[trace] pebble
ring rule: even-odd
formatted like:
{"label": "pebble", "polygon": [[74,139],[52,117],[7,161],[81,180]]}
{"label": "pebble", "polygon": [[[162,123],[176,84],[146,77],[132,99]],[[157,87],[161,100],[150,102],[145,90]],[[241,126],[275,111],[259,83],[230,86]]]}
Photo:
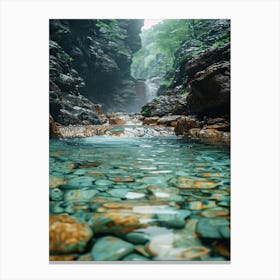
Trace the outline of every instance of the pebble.
{"label": "pebble", "polygon": [[49,206],[50,210],[50,213],[55,214],[60,214],[65,212],[63,204],[65,203],[62,201],[57,202],[53,201],[51,201]]}
{"label": "pebble", "polygon": [[191,211],[184,209],[180,209],[182,210],[170,210],[172,211],[167,210],[165,213],[157,214],[157,218],[161,225],[173,228],[183,228],[185,225],[185,220],[191,213]]}
{"label": "pebble", "polygon": [[92,199],[95,195],[99,193],[99,191],[97,190],[83,190],[79,189],[77,190],[72,190],[66,191],[64,196],[64,200],[69,202],[70,201],[88,201],[92,200]]}
{"label": "pebble", "polygon": [[68,213],[69,214],[74,214],[79,213],[88,212],[90,208],[88,204],[86,202],[80,201],[71,201],[69,202],[65,202],[65,207],[64,212]]}
{"label": "pebble", "polygon": [[49,184],[50,188],[56,188],[66,183],[67,181],[67,179],[66,178],[58,177],[51,175],[49,177]]}
{"label": "pebble", "polygon": [[185,177],[181,176],[183,177],[179,177],[171,179],[170,182],[172,184],[179,188],[185,189],[192,188],[205,189],[209,189],[216,188],[217,187],[217,183],[216,183],[212,180],[201,179],[195,178]]}
{"label": "pebble", "polygon": [[135,179],[131,177],[115,177],[110,180],[113,180],[115,182],[125,182],[127,183],[136,181],[135,180]]}
{"label": "pebble", "polygon": [[93,185],[94,180],[93,177],[85,176],[78,176],[80,177],[75,177],[71,179],[68,180],[67,185],[65,185],[64,184],[63,189],[74,189],[86,187],[92,187]]}
{"label": "pebble", "polygon": [[119,189],[111,189],[107,191],[107,193],[114,197],[121,198],[126,198],[126,196],[129,191],[129,189],[125,189],[121,188]]}
{"label": "pebble", "polygon": [[126,199],[137,199],[144,198],[145,196],[145,194],[136,192],[128,192],[125,196]]}
{"label": "pebble", "polygon": [[[119,238],[112,236],[106,236],[98,239],[94,245],[91,251],[92,258],[97,261],[113,261],[122,259],[124,257],[129,254],[134,250],[134,246],[132,244],[125,241]],[[107,249],[110,248],[110,250]]]}
{"label": "pebble", "polygon": [[225,219],[221,218],[210,219],[208,218],[203,218],[198,221],[196,229],[197,234],[202,237],[207,238],[229,238],[230,234],[229,225],[229,221]]}
{"label": "pebble", "polygon": [[52,190],[51,188],[49,192],[50,198],[52,201],[59,201],[63,200],[63,191],[62,191],[58,188],[53,188]]}
{"label": "pebble", "polygon": [[188,207],[188,209],[193,210],[198,210],[211,208],[216,206],[216,202],[214,201],[194,201],[186,203],[186,207]]}
{"label": "pebble", "polygon": [[68,254],[70,255],[66,254],[68,255],[50,255],[49,258],[50,261],[70,261],[77,260],[75,259],[79,256],[76,254]]}
{"label": "pebble", "polygon": [[229,214],[229,210],[224,208],[212,208],[214,209],[205,210],[201,212],[201,216],[203,216],[209,218],[220,217],[224,216],[228,216]]}
{"label": "pebble", "polygon": [[83,223],[79,223],[75,218],[70,216],[66,214],[54,215],[50,214],[49,224],[50,252],[55,254],[59,253],[67,253],[84,252],[85,249],[88,242],[92,237],[93,233],[87,224]]}
{"label": "pebble", "polygon": [[108,186],[113,184],[113,182],[109,180],[103,179],[99,179],[95,181],[95,185],[100,186]]}
{"label": "pebble", "polygon": [[166,184],[166,179],[162,177],[144,177],[142,180],[143,183],[148,184],[153,184],[157,185],[157,184],[161,185],[162,184]]}
{"label": "pebble", "polygon": [[130,242],[136,244],[141,244],[145,243],[149,240],[149,236],[145,233],[140,231],[133,231],[135,232],[131,232],[126,235],[126,239]]}
{"label": "pebble", "polygon": [[78,261],[93,261],[94,260],[91,255],[91,253],[85,253],[87,254],[80,255],[77,260]]}
{"label": "pebble", "polygon": [[149,261],[151,260],[139,254],[137,254],[133,253],[135,254],[130,254],[126,256],[126,257],[121,260],[125,261]]}

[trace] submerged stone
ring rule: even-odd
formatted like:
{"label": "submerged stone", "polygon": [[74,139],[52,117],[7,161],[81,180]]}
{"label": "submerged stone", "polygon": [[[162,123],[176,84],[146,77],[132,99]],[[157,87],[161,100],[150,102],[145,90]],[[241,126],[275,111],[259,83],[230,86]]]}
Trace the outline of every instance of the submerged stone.
{"label": "submerged stone", "polygon": [[185,225],[185,220],[191,213],[191,211],[183,209],[180,210],[166,209],[166,213],[164,210],[163,213],[157,214],[157,218],[161,225],[174,228],[183,228]]}
{"label": "submerged stone", "polygon": [[95,185],[100,186],[108,186],[113,184],[113,182],[109,180],[103,179],[99,179],[95,181]]}
{"label": "submerged stone", "polygon": [[144,232],[138,231],[133,231],[135,232],[131,232],[126,235],[126,239],[130,242],[136,244],[142,244],[148,241],[149,240],[149,236]]}
{"label": "submerged stone", "polygon": [[111,189],[106,192],[112,196],[119,198],[125,198],[127,194],[129,191],[129,189],[124,189],[122,188],[118,189]]}
{"label": "submerged stone", "polygon": [[216,202],[214,201],[192,201],[187,203],[186,202],[186,207],[187,205],[188,209],[193,210],[198,210],[211,208],[216,206]]}
{"label": "submerged stone", "polygon": [[65,212],[64,205],[63,207],[64,202],[62,201],[56,202],[58,201],[51,201],[49,206],[50,212],[50,213],[55,214],[60,214]]}
{"label": "submerged stone", "polygon": [[49,258],[50,261],[70,261],[77,260],[75,259],[79,256],[76,254],[68,254],[66,255],[50,255]]}
{"label": "submerged stone", "polygon": [[58,201],[63,200],[63,191],[62,191],[58,188],[52,188],[54,189],[50,189],[49,196],[50,194],[50,199],[53,201]]}
{"label": "submerged stone", "polygon": [[67,181],[67,179],[66,178],[58,177],[50,175],[49,178],[49,184],[50,188],[56,188],[66,183]]}
{"label": "submerged stone", "polygon": [[91,252],[92,258],[97,261],[112,261],[119,260],[124,257],[130,253],[134,250],[134,246],[132,244],[125,241],[119,238],[117,238],[113,236],[107,236],[105,237],[99,238],[94,245]]}
{"label": "submerged stone", "polygon": [[92,199],[95,195],[99,193],[99,191],[97,190],[84,190],[78,189],[76,190],[70,190],[65,193],[64,197],[65,201],[88,201],[92,200]]}
{"label": "submerged stone", "polygon": [[85,176],[78,176],[80,177],[76,177],[68,180],[70,181],[67,182],[67,187],[70,186],[69,189],[74,188],[92,187],[93,185],[94,180],[93,177]]}
{"label": "submerged stone", "polygon": [[126,261],[149,261],[151,260],[139,254],[130,254],[128,255],[124,258],[121,260]]}
{"label": "submerged stone", "polygon": [[85,253],[87,254],[80,255],[77,259],[77,261],[93,261],[93,259],[91,253]]}
{"label": "submerged stone", "polygon": [[127,199],[137,199],[144,198],[145,196],[145,194],[136,192],[128,192],[125,197]]}
{"label": "submerged stone", "polygon": [[51,214],[49,221],[50,252],[53,252],[54,254],[61,253],[66,253],[83,252],[85,249],[88,242],[94,234],[88,225],[84,223],[79,223],[75,218],[70,216],[66,214],[56,215]]}
{"label": "submerged stone", "polygon": [[205,218],[201,218],[197,224],[196,231],[199,236],[206,238],[230,238],[229,222],[227,219],[217,218],[213,219]]}
{"label": "submerged stone", "polygon": [[115,177],[111,179],[112,181],[117,182],[125,182],[127,183],[136,181],[133,179],[135,178],[129,177]]}
{"label": "submerged stone", "polygon": [[179,188],[186,189],[190,188],[207,189],[212,189],[217,187],[219,185],[213,180],[209,180],[205,179],[193,178],[187,177],[181,176],[183,177],[179,177],[171,179],[170,182],[172,184]]}
{"label": "submerged stone", "polygon": [[205,217],[212,218],[217,217],[228,216],[229,214],[229,210],[228,210],[224,208],[212,208],[214,209],[205,210],[201,212],[201,215]]}

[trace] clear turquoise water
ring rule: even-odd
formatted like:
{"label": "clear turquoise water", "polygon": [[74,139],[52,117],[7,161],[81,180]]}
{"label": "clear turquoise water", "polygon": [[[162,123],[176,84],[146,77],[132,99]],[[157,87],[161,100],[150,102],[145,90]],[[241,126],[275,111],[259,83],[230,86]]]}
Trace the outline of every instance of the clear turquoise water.
{"label": "clear turquoise water", "polygon": [[[95,238],[84,253],[91,252],[92,247],[98,239],[108,235],[117,237],[129,242],[135,246],[144,246],[149,253],[145,256],[136,250],[119,260],[133,260],[133,254],[150,260],[229,260],[229,255],[218,248],[229,248],[230,170],[230,153],[229,148],[190,142],[176,137],[153,137],[147,138],[117,137],[96,136],[92,137],[71,139],[50,139],[50,175],[69,180],[66,184],[59,186],[56,195],[51,194],[50,203],[50,213],[54,214],[67,213],[89,223],[96,233]],[[140,222],[139,228],[132,229],[147,239],[138,244],[137,238],[129,236],[129,232],[125,230],[103,228],[98,229],[95,222],[90,218],[92,213],[102,216],[104,207],[100,201],[100,197],[105,201],[119,203],[118,205],[133,205],[131,212],[145,215],[145,222]],[[193,252],[197,246],[208,249],[207,254],[199,251],[198,255],[180,252],[185,250]],[[76,199],[76,190],[83,190],[83,197]],[[105,211],[119,213],[120,210],[105,209]],[[85,166],[89,162],[96,162],[95,166]],[[76,168],[71,169],[71,164],[76,164]]]}

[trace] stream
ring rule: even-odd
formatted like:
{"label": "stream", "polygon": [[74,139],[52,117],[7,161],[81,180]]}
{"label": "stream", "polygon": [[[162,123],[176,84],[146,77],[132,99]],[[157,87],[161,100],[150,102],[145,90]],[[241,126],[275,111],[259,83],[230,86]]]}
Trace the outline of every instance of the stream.
{"label": "stream", "polygon": [[82,138],[55,138],[50,140],[50,214],[67,214],[88,225],[94,231],[94,236],[85,247],[74,256],[73,260],[102,261],[114,260],[133,261],[191,260],[208,261],[220,261],[229,260],[230,216],[230,154],[229,147],[224,146],[206,145],[171,135],[147,137],[107,136],[102,135]]}

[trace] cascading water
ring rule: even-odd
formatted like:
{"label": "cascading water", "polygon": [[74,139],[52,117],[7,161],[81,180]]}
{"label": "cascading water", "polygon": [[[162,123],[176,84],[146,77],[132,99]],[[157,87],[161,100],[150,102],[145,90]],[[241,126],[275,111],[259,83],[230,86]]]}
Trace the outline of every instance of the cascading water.
{"label": "cascading water", "polygon": [[153,77],[153,78],[146,80],[145,84],[146,90],[146,97],[148,102],[152,101],[157,95],[157,92],[159,88],[159,84],[162,78],[160,77]]}

